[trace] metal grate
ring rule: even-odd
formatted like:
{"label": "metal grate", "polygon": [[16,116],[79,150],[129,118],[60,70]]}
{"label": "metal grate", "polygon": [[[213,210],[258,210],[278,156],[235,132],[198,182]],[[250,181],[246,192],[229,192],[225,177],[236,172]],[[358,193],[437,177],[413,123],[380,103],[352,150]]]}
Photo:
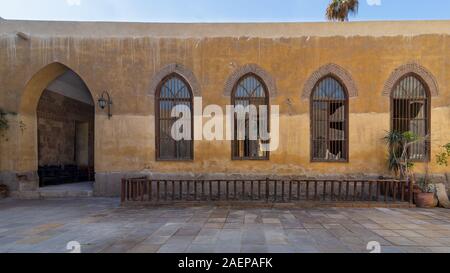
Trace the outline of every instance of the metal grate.
{"label": "metal grate", "polygon": [[345,89],[340,82],[330,76],[324,78],[318,82],[312,94],[311,106],[312,154],[311,156],[313,161],[339,162],[348,160],[348,101]]}
{"label": "metal grate", "polygon": [[[192,113],[193,105],[193,97],[192,92],[189,86],[183,78],[176,74],[172,74],[165,78],[160,85],[156,97],[156,142],[157,160],[193,160],[193,117]],[[191,128],[182,128],[185,130],[191,130],[191,138],[187,140],[185,139],[177,141],[172,137],[172,125],[179,119],[171,116],[172,109],[181,106],[187,106],[191,111]]]}
{"label": "metal grate", "polygon": [[[403,133],[409,131],[421,138],[425,138],[429,132],[429,102],[428,93],[423,83],[414,75],[407,75],[401,79],[392,91],[392,130],[396,132]],[[430,145],[428,140],[424,140],[411,146],[408,152],[410,159],[418,161],[424,161],[428,159],[429,155],[429,149]]]}
{"label": "metal grate", "polygon": [[[238,140],[238,129],[237,114],[234,118],[234,139],[232,143],[232,149],[233,159],[238,160],[267,160],[269,157],[269,152],[261,150],[262,144],[268,143],[261,140],[261,133],[260,122],[262,117],[260,116],[259,107],[263,105],[269,106],[269,98],[267,89],[260,78],[252,74],[250,74],[245,76],[237,83],[232,96],[232,104],[235,106],[241,105],[245,107],[252,105],[256,107],[257,111],[258,140],[250,140],[249,126],[250,128],[249,120],[249,116],[247,113],[245,120],[245,140]],[[263,120],[268,122],[269,112],[268,116]],[[265,124],[267,128],[269,124],[262,123]]]}

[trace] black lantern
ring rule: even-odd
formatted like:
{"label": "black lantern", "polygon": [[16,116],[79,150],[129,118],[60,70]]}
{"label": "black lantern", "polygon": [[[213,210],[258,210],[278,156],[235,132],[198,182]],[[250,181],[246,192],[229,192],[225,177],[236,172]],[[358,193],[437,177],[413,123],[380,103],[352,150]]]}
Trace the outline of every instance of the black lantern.
{"label": "black lantern", "polygon": [[111,119],[112,115],[111,111],[111,107],[113,104],[113,103],[109,94],[107,91],[104,91],[101,96],[102,97],[98,99],[98,105],[103,111],[107,106],[108,108],[108,119]]}

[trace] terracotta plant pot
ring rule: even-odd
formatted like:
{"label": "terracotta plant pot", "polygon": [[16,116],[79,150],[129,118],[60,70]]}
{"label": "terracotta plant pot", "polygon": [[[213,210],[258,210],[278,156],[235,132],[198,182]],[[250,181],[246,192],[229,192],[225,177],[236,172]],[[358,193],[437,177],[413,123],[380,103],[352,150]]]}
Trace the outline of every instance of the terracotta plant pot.
{"label": "terracotta plant pot", "polygon": [[425,193],[421,192],[419,193],[415,193],[415,201],[417,206],[421,208],[433,208],[437,206],[438,204],[437,200],[435,197],[435,193]]}

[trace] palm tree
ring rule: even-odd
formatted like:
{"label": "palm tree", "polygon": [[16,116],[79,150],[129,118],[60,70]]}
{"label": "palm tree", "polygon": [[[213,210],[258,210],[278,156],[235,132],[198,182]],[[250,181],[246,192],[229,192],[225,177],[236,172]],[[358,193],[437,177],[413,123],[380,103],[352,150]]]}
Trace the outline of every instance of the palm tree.
{"label": "palm tree", "polygon": [[340,22],[348,21],[348,18],[350,14],[354,14],[353,15],[357,14],[359,5],[359,1],[357,0],[332,0],[328,7],[326,12],[326,16],[329,21],[342,21]]}

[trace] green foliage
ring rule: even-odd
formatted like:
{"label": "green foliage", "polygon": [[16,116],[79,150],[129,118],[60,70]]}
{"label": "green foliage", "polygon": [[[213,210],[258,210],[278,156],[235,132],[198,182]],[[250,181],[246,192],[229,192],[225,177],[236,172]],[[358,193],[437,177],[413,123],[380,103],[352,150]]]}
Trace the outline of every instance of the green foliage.
{"label": "green foliage", "polygon": [[418,140],[419,138],[416,134],[410,131],[407,131],[402,134],[403,139],[405,143],[410,143]]}
{"label": "green foliage", "polygon": [[401,133],[401,132],[392,131],[388,132],[384,139],[389,148],[388,165],[390,171],[394,172],[396,176],[400,176],[403,178],[408,175],[408,172],[414,167],[414,163],[409,161],[408,148],[412,144],[421,140],[417,135],[410,131]]}
{"label": "green foliage", "polygon": [[450,156],[450,143],[446,144],[447,145],[442,146],[443,151],[440,153],[436,155],[437,164],[441,166],[448,166],[449,163],[448,163]]}
{"label": "green foliage", "polygon": [[9,122],[7,118],[7,115],[16,115],[16,113],[12,112],[7,112],[0,108],[0,136],[2,139],[5,135],[5,133],[9,128]]}
{"label": "green foliage", "polygon": [[417,185],[423,193],[435,193],[437,192],[436,185],[430,182],[428,178],[422,178],[418,181]]}
{"label": "green foliage", "polygon": [[0,130],[7,130],[9,128],[8,121],[6,118],[7,113],[1,109],[0,110]]}

